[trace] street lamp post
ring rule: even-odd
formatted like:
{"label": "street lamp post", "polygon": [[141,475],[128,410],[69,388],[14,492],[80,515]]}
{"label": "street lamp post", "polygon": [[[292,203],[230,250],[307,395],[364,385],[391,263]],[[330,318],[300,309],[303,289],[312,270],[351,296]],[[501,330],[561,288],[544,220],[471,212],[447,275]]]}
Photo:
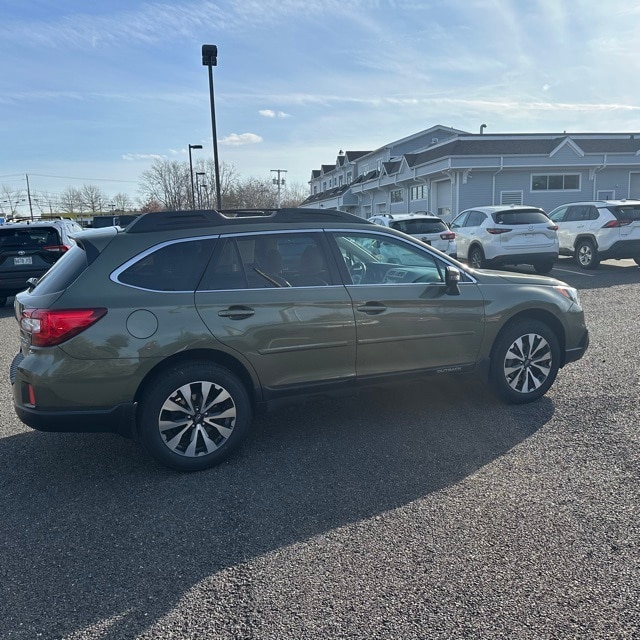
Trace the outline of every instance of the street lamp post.
{"label": "street lamp post", "polygon": [[217,46],[204,44],[202,47],[202,65],[208,67],[210,103],[212,126],[212,133],[213,143],[215,182],[217,208],[222,209],[219,170],[216,126],[213,83],[213,76],[212,67],[217,65]]}
{"label": "street lamp post", "polygon": [[198,194],[198,205],[199,209],[202,209],[201,188],[203,184],[199,184],[199,176],[204,176],[207,174],[204,172],[196,172],[195,182],[196,186],[196,190]]}
{"label": "street lamp post", "polygon": [[202,145],[196,145],[188,144],[189,152],[190,177],[191,185],[191,191],[192,209],[195,209],[195,202],[194,181],[192,160],[192,149],[203,149]]}

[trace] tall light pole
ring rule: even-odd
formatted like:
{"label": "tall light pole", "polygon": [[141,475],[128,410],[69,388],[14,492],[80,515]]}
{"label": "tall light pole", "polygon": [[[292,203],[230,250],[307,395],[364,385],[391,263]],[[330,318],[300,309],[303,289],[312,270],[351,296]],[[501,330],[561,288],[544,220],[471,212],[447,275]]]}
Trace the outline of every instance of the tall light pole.
{"label": "tall light pole", "polygon": [[281,179],[280,175],[287,172],[287,170],[275,169],[270,171],[273,173],[277,173],[277,178],[273,178],[272,182],[277,185],[277,205],[279,209],[281,206],[281,188],[285,183],[284,177]]}
{"label": "tall light pole", "polygon": [[196,186],[196,190],[198,193],[198,205],[199,209],[202,209],[201,190],[201,186],[203,185],[199,185],[199,176],[204,176],[207,174],[204,172],[196,172],[195,182]]}
{"label": "tall light pole", "polygon": [[195,199],[194,184],[194,180],[192,160],[192,149],[201,149],[204,147],[201,145],[195,145],[189,144],[189,159],[190,171],[191,191],[192,209],[195,209]]}
{"label": "tall light pole", "polygon": [[210,103],[212,126],[215,180],[217,208],[222,209],[218,158],[217,139],[215,112],[213,83],[213,76],[212,67],[217,65],[217,46],[204,44],[202,47],[202,65],[208,67]]}

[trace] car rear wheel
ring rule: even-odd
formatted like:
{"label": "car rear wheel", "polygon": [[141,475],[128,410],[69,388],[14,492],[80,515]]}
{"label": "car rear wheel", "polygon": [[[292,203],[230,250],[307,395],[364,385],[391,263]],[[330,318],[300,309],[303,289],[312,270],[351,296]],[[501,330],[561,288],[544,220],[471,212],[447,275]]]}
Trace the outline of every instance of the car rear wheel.
{"label": "car rear wheel", "polygon": [[496,393],[505,401],[514,404],[520,404],[534,401],[546,393],[555,380],[560,365],[560,349],[558,340],[552,330],[545,323],[535,320],[521,320],[503,329],[496,340],[492,353],[490,369],[490,381]]}
{"label": "car rear wheel", "polygon": [[486,267],[487,263],[482,248],[478,246],[475,246],[470,249],[468,256],[468,263],[472,268],[477,269],[481,269]]}
{"label": "car rear wheel", "polygon": [[240,380],[228,369],[206,362],[192,362],[164,370],[147,385],[141,399],[138,417],[138,435],[143,448],[161,464],[179,471],[197,471],[211,467],[223,461],[238,447],[248,432],[251,420],[251,405],[246,389]]}
{"label": "car rear wheel", "polygon": [[548,261],[544,261],[534,264],[534,268],[537,274],[547,274],[553,269],[554,263],[553,259]]}
{"label": "car rear wheel", "polygon": [[589,270],[597,268],[599,261],[597,250],[594,244],[591,240],[580,240],[576,246],[575,252],[578,265],[585,270]]}

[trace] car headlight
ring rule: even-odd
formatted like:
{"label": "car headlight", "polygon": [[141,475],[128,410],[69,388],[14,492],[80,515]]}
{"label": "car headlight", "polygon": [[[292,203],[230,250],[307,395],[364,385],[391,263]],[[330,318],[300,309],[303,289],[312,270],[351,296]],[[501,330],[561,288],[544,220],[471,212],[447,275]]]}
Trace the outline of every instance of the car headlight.
{"label": "car headlight", "polygon": [[554,288],[562,295],[574,303],[580,306],[580,300],[578,290],[572,287],[564,286],[558,286]]}

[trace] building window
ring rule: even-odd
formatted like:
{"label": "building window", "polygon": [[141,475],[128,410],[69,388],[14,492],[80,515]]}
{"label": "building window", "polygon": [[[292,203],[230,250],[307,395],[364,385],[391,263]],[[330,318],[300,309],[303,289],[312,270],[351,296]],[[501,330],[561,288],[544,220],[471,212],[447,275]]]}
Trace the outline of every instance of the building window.
{"label": "building window", "polygon": [[580,174],[550,174],[546,175],[534,174],[531,177],[531,191],[551,191],[576,190],[580,190]]}
{"label": "building window", "polygon": [[327,190],[327,185],[326,181],[323,181],[322,186],[322,190],[325,191]]}
{"label": "building window", "polygon": [[317,193],[318,188],[317,185],[314,185],[313,188],[313,194],[316,195]]}
{"label": "building window", "polygon": [[391,203],[399,203],[404,201],[403,194],[403,190],[401,189],[396,189],[391,191],[390,196]]}
{"label": "building window", "polygon": [[350,184],[352,180],[352,172],[348,172],[346,176],[347,185],[348,184]]}
{"label": "building window", "polygon": [[414,201],[415,200],[421,200],[427,198],[427,189],[425,185],[421,185],[417,186],[411,187],[410,194],[410,200]]}
{"label": "building window", "polygon": [[343,184],[343,176],[339,176],[338,181],[339,186],[342,186]]}
{"label": "building window", "polygon": [[365,174],[369,172],[369,164],[364,164],[362,167],[362,173]]}

